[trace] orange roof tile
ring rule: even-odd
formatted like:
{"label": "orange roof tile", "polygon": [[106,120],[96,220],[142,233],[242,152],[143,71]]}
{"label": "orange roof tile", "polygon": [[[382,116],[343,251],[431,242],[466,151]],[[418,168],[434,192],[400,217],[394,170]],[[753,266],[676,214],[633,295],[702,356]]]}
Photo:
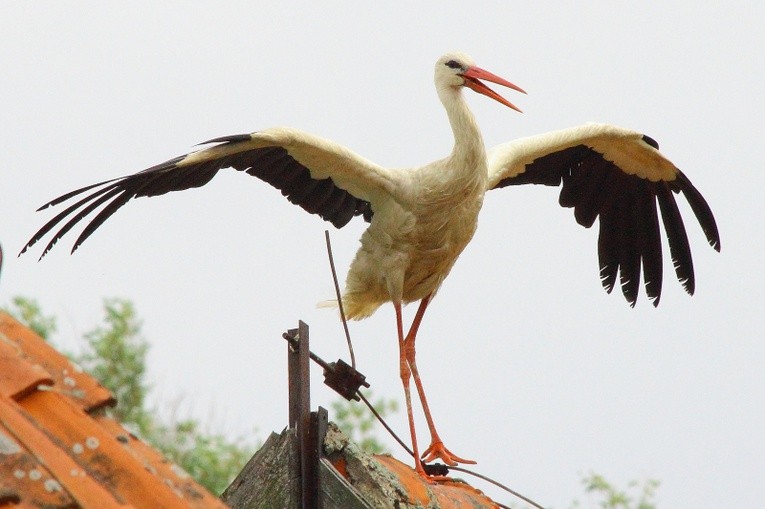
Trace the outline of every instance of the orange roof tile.
{"label": "orange roof tile", "polygon": [[54,509],[139,509],[143,508],[190,509],[226,509],[226,505],[203,488],[178,467],[98,410],[115,403],[114,396],[93,378],[82,371],[38,336],[5,313],[0,312],[0,508],[27,509],[39,508]]}
{"label": "orange roof tile", "polygon": [[[360,497],[375,507],[414,507],[448,509],[499,509],[499,505],[479,490],[456,478],[434,481],[427,481],[410,466],[388,455],[371,455],[362,450],[333,423],[329,423],[324,444],[326,458],[336,471],[356,489]],[[269,464],[269,458],[261,460]]]}

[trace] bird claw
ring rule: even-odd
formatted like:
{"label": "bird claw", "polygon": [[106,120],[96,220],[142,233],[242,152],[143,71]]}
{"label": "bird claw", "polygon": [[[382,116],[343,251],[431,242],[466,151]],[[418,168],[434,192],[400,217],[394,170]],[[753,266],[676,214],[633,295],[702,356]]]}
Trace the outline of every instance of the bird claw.
{"label": "bird claw", "polygon": [[455,466],[458,464],[476,464],[476,461],[462,458],[454,454],[445,447],[442,441],[438,440],[432,442],[428,448],[422,453],[422,461],[425,463],[429,463],[435,459],[439,459],[449,466]]}

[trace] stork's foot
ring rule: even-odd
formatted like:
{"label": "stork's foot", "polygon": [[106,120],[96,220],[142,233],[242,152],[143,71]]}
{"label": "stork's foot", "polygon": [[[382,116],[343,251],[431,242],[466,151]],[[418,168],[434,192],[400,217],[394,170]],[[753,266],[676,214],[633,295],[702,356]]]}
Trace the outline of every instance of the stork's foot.
{"label": "stork's foot", "polygon": [[476,461],[462,458],[454,454],[446,448],[441,440],[434,440],[426,450],[422,453],[422,461],[428,463],[436,459],[439,459],[449,466],[455,466],[458,464],[476,464]]}

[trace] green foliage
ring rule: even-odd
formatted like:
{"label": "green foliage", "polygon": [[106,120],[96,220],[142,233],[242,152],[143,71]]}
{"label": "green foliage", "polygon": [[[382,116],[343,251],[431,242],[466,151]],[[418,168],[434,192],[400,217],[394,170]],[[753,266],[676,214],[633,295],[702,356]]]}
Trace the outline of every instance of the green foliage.
{"label": "green foliage", "polygon": [[134,425],[139,433],[151,441],[150,431],[154,415],[146,409],[145,400],[150,388],[146,381],[146,358],[149,346],[145,339],[140,335],[141,323],[136,317],[135,310],[131,302],[123,299],[105,299],[104,304],[104,324],[85,334],[84,338],[87,345],[86,351],[74,359],[86,371],[96,378],[114,394],[119,404],[111,410],[112,416],[122,422]]}
{"label": "green foliage", "polygon": [[176,464],[181,465],[188,474],[212,492],[218,494],[222,493],[258,448],[241,437],[232,441],[222,434],[210,434],[200,429],[200,423],[192,419],[187,419],[170,426],[155,424],[151,433],[153,445]]}
{"label": "green foliage", "polygon": [[[340,429],[346,434],[364,450],[368,452],[377,454],[389,452],[374,432],[380,427],[375,417],[363,404],[340,399],[331,404],[333,412],[333,419]],[[371,403],[383,418],[398,410],[398,401],[379,398]],[[371,401],[371,392],[365,396]]]}
{"label": "green foliage", "polygon": [[[660,482],[654,479],[649,479],[642,482],[636,481],[629,482],[626,489],[622,490],[614,486],[601,475],[592,473],[581,480],[585,488],[585,492],[594,496],[594,500],[600,509],[656,509],[656,492]],[[577,508],[581,507],[576,500],[572,507]]]}
{"label": "green foliage", "polygon": [[12,307],[6,309],[7,312],[26,325],[44,339],[49,340],[51,335],[56,331],[56,319],[52,316],[45,316],[36,300],[20,296],[12,298]]}

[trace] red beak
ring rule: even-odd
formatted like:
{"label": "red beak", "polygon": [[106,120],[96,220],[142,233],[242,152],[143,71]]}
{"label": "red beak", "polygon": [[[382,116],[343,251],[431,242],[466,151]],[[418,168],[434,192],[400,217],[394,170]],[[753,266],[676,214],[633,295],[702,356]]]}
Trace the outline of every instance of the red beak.
{"label": "red beak", "polygon": [[525,94],[527,93],[518,86],[479,67],[474,66],[468,68],[462,75],[465,80],[465,85],[476,92],[487,96],[521,113],[522,111],[503,97],[480,81],[480,79],[499,84]]}

